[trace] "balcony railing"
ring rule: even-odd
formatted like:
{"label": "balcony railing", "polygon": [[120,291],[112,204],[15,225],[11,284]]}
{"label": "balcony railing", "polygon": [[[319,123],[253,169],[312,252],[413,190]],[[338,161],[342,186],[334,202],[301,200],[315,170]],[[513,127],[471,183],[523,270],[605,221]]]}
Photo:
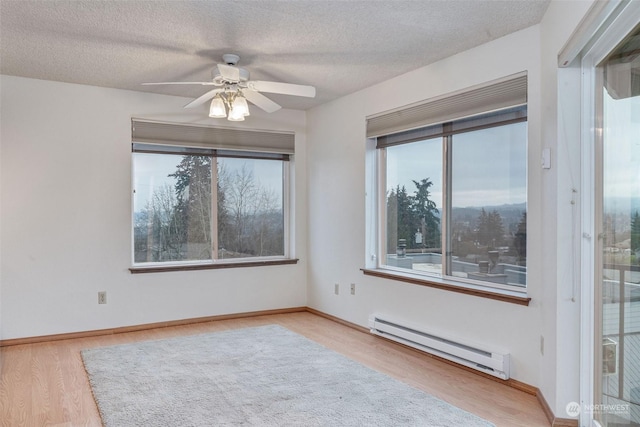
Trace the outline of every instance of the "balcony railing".
{"label": "balcony railing", "polygon": [[[603,269],[602,294],[603,306],[603,354],[603,394],[609,398],[628,403],[630,408],[629,419],[635,423],[640,422],[640,266],[613,264],[604,264]],[[608,345],[618,346],[614,353],[616,360],[608,360],[605,349]]]}
{"label": "balcony railing", "polygon": [[[442,270],[442,254],[433,252],[426,252],[422,253],[408,253],[400,258],[394,254],[387,255],[386,260],[386,265],[403,268],[440,274]],[[522,288],[526,287],[526,276],[527,271],[526,267],[502,262],[498,262],[492,268],[491,272],[501,276],[499,280],[492,280],[499,283],[511,285]],[[480,272],[480,265],[476,262],[470,262],[458,259],[454,256],[451,261],[451,268],[454,276],[467,277]],[[493,281],[485,277],[483,280],[488,281]]]}

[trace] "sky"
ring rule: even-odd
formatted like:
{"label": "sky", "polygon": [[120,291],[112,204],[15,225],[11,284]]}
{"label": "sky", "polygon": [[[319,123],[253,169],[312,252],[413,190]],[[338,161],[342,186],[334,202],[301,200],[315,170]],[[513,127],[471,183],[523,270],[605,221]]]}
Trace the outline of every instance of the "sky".
{"label": "sky", "polygon": [[640,198],[640,96],[616,100],[610,97],[605,89],[604,94],[603,146],[604,160],[604,198],[610,198],[623,199]]}
{"label": "sky", "polygon": [[[455,135],[453,142],[453,207],[472,207],[493,206],[526,202],[526,161],[526,122]],[[604,150],[605,198],[627,199],[640,197],[640,97],[613,100],[605,90],[604,134]],[[438,138],[420,142],[389,147],[387,151],[387,192],[399,185],[405,187],[410,195],[416,188],[412,181],[429,178],[433,184],[431,194],[438,208],[442,209],[442,139]],[[143,208],[153,189],[166,183],[173,185],[175,180],[166,176],[174,172],[181,156],[136,153],[134,164],[135,211]],[[248,163],[261,184],[282,197],[282,168],[274,161],[260,161],[240,159],[224,159],[230,172],[240,167],[244,163]]]}
{"label": "sky", "polygon": [[[144,209],[154,190],[167,184],[173,187],[175,183],[175,178],[167,176],[175,172],[182,158],[182,155],[152,154],[148,153],[134,153],[134,211],[138,212]],[[244,163],[253,173],[256,180],[262,187],[271,189],[278,199],[277,203],[282,204],[282,162],[271,160],[220,158],[219,161],[224,162],[226,170],[231,173],[240,169]]]}
{"label": "sky", "polygon": [[[493,206],[526,202],[526,184],[527,180],[526,161],[527,143],[526,145],[527,123],[518,123],[509,125],[460,134],[453,136],[452,203],[454,207],[472,207]],[[442,165],[443,161],[442,137],[428,140],[390,147],[387,150],[387,192],[399,185],[405,187],[410,195],[417,189],[411,180],[419,181],[428,177],[432,183],[431,195],[438,208],[442,209]]]}
{"label": "sky", "polygon": [[181,156],[141,153],[134,153],[133,157],[134,169],[133,177],[134,181],[133,185],[134,195],[134,212],[138,212],[144,209],[154,190],[166,184],[173,186],[176,180],[167,176],[174,172]]}

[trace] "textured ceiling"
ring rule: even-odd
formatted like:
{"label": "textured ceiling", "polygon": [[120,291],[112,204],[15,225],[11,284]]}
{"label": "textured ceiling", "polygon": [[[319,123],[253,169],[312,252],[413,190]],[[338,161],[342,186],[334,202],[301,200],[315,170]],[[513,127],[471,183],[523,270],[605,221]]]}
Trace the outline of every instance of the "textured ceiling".
{"label": "textured ceiling", "polygon": [[287,108],[306,109],[404,73],[540,22],[550,0],[346,1],[299,0],[285,1],[266,0],[260,1],[116,1],[0,0],[0,70],[1,74],[191,97],[197,97],[209,89],[202,86],[140,86],[141,82],[209,80],[214,63],[221,62],[222,53],[235,53],[241,56],[239,65],[249,69],[252,79],[312,85],[318,89],[316,99],[268,94],[270,98]]}

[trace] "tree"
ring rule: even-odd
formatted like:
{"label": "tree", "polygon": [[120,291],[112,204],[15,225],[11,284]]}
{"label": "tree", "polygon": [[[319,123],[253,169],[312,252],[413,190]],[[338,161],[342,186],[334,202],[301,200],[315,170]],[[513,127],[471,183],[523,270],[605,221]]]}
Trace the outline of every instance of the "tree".
{"label": "tree", "polygon": [[495,210],[489,213],[486,212],[484,208],[482,208],[478,220],[477,235],[476,240],[482,245],[494,248],[502,244],[504,239],[504,228],[502,223],[502,219],[499,213]]}
{"label": "tree", "polygon": [[609,213],[606,213],[604,218],[603,229],[603,247],[607,248],[608,247],[614,247],[617,242],[616,235],[616,231],[615,216]]}
{"label": "tree", "polygon": [[393,189],[387,194],[386,203],[386,223],[387,253],[392,253],[396,250],[396,246],[398,242],[398,232],[397,228],[398,222],[398,198],[397,194],[399,191],[399,186],[395,189]]}
{"label": "tree", "polygon": [[277,198],[273,191],[261,188],[256,199],[254,204],[251,225],[251,234],[252,238],[249,243],[253,253],[257,256],[278,255],[284,253],[283,239],[281,237],[283,230],[282,218],[276,202]]}
{"label": "tree", "polygon": [[263,187],[256,179],[251,169],[245,163],[238,169],[232,172],[227,172],[223,165],[219,170],[219,194],[218,215],[219,247],[224,249],[224,257],[264,256],[284,254],[284,227],[282,206],[277,205],[278,197],[273,191]]}
{"label": "tree", "polygon": [[151,198],[136,220],[134,236],[137,238],[134,245],[136,250],[136,261],[142,262],[147,261],[157,262],[179,260],[184,258],[182,248],[183,239],[182,226],[179,216],[175,215],[178,202],[173,189],[170,185],[165,184],[154,191]]}
{"label": "tree", "polygon": [[142,212],[136,212],[134,231],[135,262],[152,261],[156,262],[189,259],[208,259],[212,257],[212,236],[218,236],[219,258],[234,257],[284,255],[284,234],[283,207],[278,205],[278,194],[261,186],[246,162],[239,169],[228,172],[225,161],[217,160],[217,230],[212,230],[212,157],[187,155],[182,157],[174,172],[167,176],[175,179],[173,186],[168,184],[156,189]]}
{"label": "tree", "polygon": [[241,254],[248,252],[248,225],[254,202],[258,193],[253,174],[244,164],[241,169],[233,174],[224,188],[225,198],[227,205],[227,210],[229,217],[229,240],[220,243],[228,250]]}
{"label": "tree", "polygon": [[[408,249],[422,247],[440,248],[440,221],[436,204],[431,199],[429,188],[433,185],[428,177],[419,181],[413,181],[416,187],[413,195],[409,195],[405,187],[398,185],[387,194],[387,253],[394,253],[400,240],[405,239]],[[418,244],[415,239],[415,235],[419,230],[423,237],[422,243]]]}
{"label": "tree", "polygon": [[175,210],[176,220],[181,228],[186,259],[205,259],[211,257],[211,157],[201,156],[185,155],[177,166],[175,172],[168,176],[176,178],[175,189],[177,203]]}
{"label": "tree", "polygon": [[[225,189],[228,185],[229,181],[229,174],[224,162],[217,162],[217,224],[218,231],[217,235],[218,241],[218,253],[223,248],[223,244],[229,240],[229,236],[231,232],[230,227],[230,221]],[[216,255],[220,256],[220,252]]]}
{"label": "tree", "polygon": [[632,252],[636,252],[640,251],[640,215],[637,210],[632,218],[631,223],[631,228],[630,247]]}
{"label": "tree", "polygon": [[440,231],[440,220],[437,214],[438,212],[435,202],[430,199],[430,195],[429,188],[434,184],[427,178],[418,181],[413,181],[416,187],[412,202],[412,209],[419,221],[420,229],[423,236],[423,247],[440,247],[441,242]]}
{"label": "tree", "polygon": [[516,253],[517,253],[518,263],[522,263],[526,261],[527,224],[527,216],[526,212],[523,212],[522,217],[520,221],[517,226],[513,241],[513,246]]}
{"label": "tree", "polygon": [[417,224],[413,210],[412,211],[413,203],[412,198],[408,194],[405,187],[398,186],[391,190],[387,198],[387,250],[389,254],[395,252],[400,239],[404,239],[407,243],[407,247],[412,247],[413,238],[413,234],[416,230]]}
{"label": "tree", "polygon": [[175,185],[165,184],[155,189],[143,211],[137,214],[134,235],[135,257],[138,262],[151,261],[155,262],[191,259],[205,259],[211,257],[211,157],[186,155],[181,157],[174,173],[167,175],[175,179]]}

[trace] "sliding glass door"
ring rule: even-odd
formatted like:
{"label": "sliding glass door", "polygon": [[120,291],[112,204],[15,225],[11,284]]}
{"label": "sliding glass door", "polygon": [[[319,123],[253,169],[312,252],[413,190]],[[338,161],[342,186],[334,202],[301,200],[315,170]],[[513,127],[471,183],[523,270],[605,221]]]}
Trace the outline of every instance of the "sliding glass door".
{"label": "sliding glass door", "polygon": [[640,25],[614,47],[596,69],[595,111],[600,132],[596,132],[596,227],[599,237],[596,249],[596,317],[594,396],[593,418],[604,427],[640,426]]}

